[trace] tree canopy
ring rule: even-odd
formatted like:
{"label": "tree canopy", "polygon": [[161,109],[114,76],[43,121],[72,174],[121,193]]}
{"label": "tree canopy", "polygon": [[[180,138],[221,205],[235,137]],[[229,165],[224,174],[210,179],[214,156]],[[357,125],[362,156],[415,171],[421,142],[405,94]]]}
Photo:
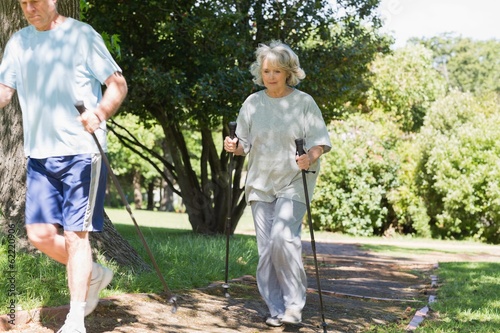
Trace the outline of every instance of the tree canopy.
{"label": "tree canopy", "polygon": [[410,40],[411,43],[421,43],[434,52],[434,64],[441,72],[452,89],[479,94],[494,92],[500,95],[500,63],[499,59],[500,49],[500,41],[494,39],[483,41],[479,41],[447,33],[430,38],[424,38],[420,39],[416,38]]}
{"label": "tree canopy", "polygon": [[421,45],[408,45],[407,47],[396,50],[393,54],[378,57],[371,65],[373,74],[372,85],[369,90],[368,106],[372,110],[381,110],[396,122],[400,124],[401,129],[408,132],[418,130],[423,124],[423,120],[433,101],[445,95],[446,88],[445,82],[438,72],[432,65],[433,55],[430,50]]}
{"label": "tree canopy", "polygon": [[[375,11],[378,0],[338,0],[333,8],[327,0],[307,0],[269,1],[265,0],[219,1],[198,0],[167,2],[162,1],[132,2],[109,0],[89,0],[85,18],[99,31],[120,36],[121,65],[129,83],[129,95],[122,111],[135,114],[144,120],[154,119],[163,129],[167,153],[161,160],[166,171],[163,176],[177,186],[194,231],[204,233],[223,233],[227,209],[227,196],[232,189],[233,207],[230,220],[237,222],[246,205],[241,186],[230,187],[227,173],[228,155],[220,150],[222,141],[227,132],[226,123],[235,118],[244,99],[259,87],[253,86],[248,69],[254,58],[254,51],[258,44],[275,39],[281,40],[295,49],[308,76],[300,88],[315,97],[327,120],[340,116],[348,100],[353,106],[364,102],[367,85],[368,65],[378,53],[388,51],[388,41],[376,33],[380,23]],[[186,139],[186,133],[199,132],[200,155],[193,159]],[[234,183],[240,185],[243,158],[235,158]],[[213,131],[220,132],[220,142],[214,139]],[[194,162],[200,163],[195,169]]]}

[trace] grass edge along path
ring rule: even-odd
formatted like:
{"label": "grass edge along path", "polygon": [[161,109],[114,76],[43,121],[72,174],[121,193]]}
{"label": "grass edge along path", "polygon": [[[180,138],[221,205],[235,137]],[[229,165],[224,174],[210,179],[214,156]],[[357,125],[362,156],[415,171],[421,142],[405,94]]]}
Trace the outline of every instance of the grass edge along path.
{"label": "grass edge along path", "polygon": [[437,299],[430,304],[429,320],[424,321],[415,332],[424,333],[491,333],[500,331],[500,296],[500,263],[496,262],[448,262],[439,264],[438,272],[439,276],[439,286],[437,290]]}
{"label": "grass edge along path", "polygon": [[[435,276],[431,275],[430,285],[435,288],[429,297],[428,304],[421,309],[416,311],[412,320],[416,319],[414,323],[396,323],[381,327],[376,327],[368,332],[373,333],[399,333],[404,332],[427,333],[495,333],[500,331],[500,278],[500,263],[497,258],[500,249],[498,245],[477,244],[477,251],[474,251],[474,243],[449,241],[423,240],[421,245],[414,245],[422,242],[417,240],[411,240],[406,243],[396,240],[382,240],[379,245],[371,241],[361,247],[379,254],[396,257],[415,256],[423,256],[432,252],[442,253],[444,261],[437,263],[435,267]],[[477,258],[470,261],[452,261],[449,255],[459,254]],[[483,261],[474,261],[479,259],[487,259]],[[491,260],[492,254],[497,255]],[[388,245],[390,243],[397,245]]]}

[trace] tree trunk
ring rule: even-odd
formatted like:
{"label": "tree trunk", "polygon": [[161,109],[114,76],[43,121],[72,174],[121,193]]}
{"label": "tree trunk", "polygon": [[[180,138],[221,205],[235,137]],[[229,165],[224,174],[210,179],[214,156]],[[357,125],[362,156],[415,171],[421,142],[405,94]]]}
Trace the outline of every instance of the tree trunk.
{"label": "tree trunk", "polygon": [[152,269],[144,260],[118,232],[107,215],[106,214],[103,232],[99,233],[91,233],[91,242],[94,253],[98,250],[102,253],[107,260],[112,260],[121,266],[131,268],[137,271],[150,270]]}
{"label": "tree trunk", "polygon": [[[0,111],[0,208],[1,216],[0,225],[2,234],[6,234],[7,230],[15,229],[20,238],[16,246],[24,248],[29,247],[26,237],[26,232],[24,226],[25,190],[25,170],[26,160],[24,156],[23,145],[22,116],[16,94],[11,104]],[[3,50],[8,40],[13,33],[27,24],[20,10],[18,0],[2,0],[0,3],[0,23],[1,27],[0,36],[0,50]],[[0,59],[4,56],[2,52]]]}
{"label": "tree trunk", "polygon": [[132,181],[133,185],[133,189],[134,203],[135,209],[142,209],[142,202],[141,179],[142,177],[139,169],[135,169],[133,172],[133,179]]}
{"label": "tree trunk", "polygon": [[167,182],[162,179],[161,178],[161,183],[162,195],[160,205],[160,211],[164,211],[171,212],[175,211],[174,204],[174,194],[171,188],[169,187]]}
{"label": "tree trunk", "polygon": [[154,193],[155,187],[155,180],[153,180],[148,183],[147,196],[147,210],[153,211],[155,207]]}
{"label": "tree trunk", "polygon": [[[240,186],[240,182],[243,165],[244,157],[238,155],[234,159],[234,186],[229,187],[228,162],[228,154],[224,153],[223,157],[220,162],[212,135],[211,129],[207,127],[201,129],[202,134],[201,181],[199,181],[192,168],[188,149],[182,133],[177,126],[163,126],[167,145],[177,177],[177,181],[192,229],[195,233],[206,234],[224,234],[228,211],[231,223],[230,230],[233,234],[237,224],[247,205],[243,196],[244,188]],[[232,208],[229,213],[229,202],[228,197],[231,192],[231,204]]]}
{"label": "tree trunk", "polygon": [[[161,186],[162,192],[161,190],[162,195],[160,205],[160,211],[164,211],[171,212],[175,211],[174,202],[174,193],[173,189],[169,186],[167,181],[163,177],[161,180]],[[164,158],[171,162],[171,155],[165,140],[162,140],[162,145],[164,154]],[[167,179],[173,184],[175,181],[170,173],[165,166],[164,169],[164,174]]]}
{"label": "tree trunk", "polygon": [[[25,198],[26,184],[25,174],[26,158],[24,157],[23,146],[22,116],[16,94],[11,104],[0,111],[0,233],[5,234],[13,231],[13,226],[19,237],[16,245],[19,250],[34,250],[27,240],[24,224]],[[108,259],[125,266],[141,270],[150,268],[125,239],[120,236],[110,220],[106,217],[104,228],[105,232],[92,234],[91,241],[95,250],[99,250]],[[12,34],[27,24],[20,9],[18,0],[0,0],[0,50],[4,50],[5,45]],[[80,0],[68,0],[59,2],[58,9],[62,15],[78,18]],[[2,52],[0,59],[4,56]]]}

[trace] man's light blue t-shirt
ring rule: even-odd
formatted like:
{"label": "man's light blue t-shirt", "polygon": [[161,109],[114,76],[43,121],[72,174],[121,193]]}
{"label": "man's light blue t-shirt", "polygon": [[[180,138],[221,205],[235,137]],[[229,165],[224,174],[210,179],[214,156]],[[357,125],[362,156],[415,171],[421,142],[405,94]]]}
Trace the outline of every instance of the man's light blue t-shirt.
{"label": "man's light blue t-shirt", "polygon": [[[23,114],[24,146],[25,155],[34,158],[43,158],[55,156],[64,156],[99,152],[90,134],[84,130],[83,126],[77,118],[79,114],[74,105],[76,101],[83,100],[88,110],[96,108],[102,97],[101,85],[114,73],[121,70],[112,57],[99,34],[89,25],[67,17],[61,25],[52,30],[38,32],[32,25],[24,28],[13,35],[6,46],[0,69],[0,83],[16,89]],[[96,134],[105,150],[105,130],[97,130]],[[105,122],[100,126],[105,129]]]}

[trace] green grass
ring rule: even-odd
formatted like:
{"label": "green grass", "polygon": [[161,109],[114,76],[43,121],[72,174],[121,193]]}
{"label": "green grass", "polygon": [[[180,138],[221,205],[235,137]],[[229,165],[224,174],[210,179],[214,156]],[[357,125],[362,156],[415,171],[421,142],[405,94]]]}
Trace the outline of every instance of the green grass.
{"label": "green grass", "polygon": [[[436,291],[437,295],[437,302],[430,304],[431,312],[415,331],[417,333],[492,333],[500,331],[500,263],[494,262],[441,262],[436,273],[439,278],[439,287]],[[481,253],[486,249],[490,253],[498,253],[499,247],[495,246],[468,242],[425,240],[406,240],[404,246],[397,242],[398,246],[383,244],[377,245],[373,242],[361,245],[363,248],[380,254],[401,257],[438,252],[443,254],[464,253],[476,254]],[[395,333],[404,332],[408,322],[373,327],[368,333]]]}
{"label": "green grass", "polygon": [[[207,236],[192,234],[186,215],[161,212],[134,211],[134,215],[152,251],[170,290],[177,291],[206,286],[214,282],[223,282],[225,273],[226,236]],[[65,267],[41,255],[27,254],[18,251],[15,262],[15,288],[18,295],[14,298],[17,309],[29,309],[45,306],[53,306],[67,304],[69,300],[65,276]],[[115,271],[115,276],[109,288],[102,293],[103,297],[124,293],[136,293],[163,292],[163,286],[155,271],[139,273],[118,267],[115,263],[104,263]],[[229,279],[255,274],[258,258],[255,236],[238,234],[230,238]],[[128,240],[146,262],[150,264],[149,258],[138,237],[129,214],[124,210],[106,209],[108,214],[123,237]],[[7,256],[7,240],[0,237],[0,272],[6,276],[1,278],[0,307],[5,310],[13,298],[8,296],[8,287],[6,282],[8,267]],[[103,262],[102,256],[98,256],[99,261]]]}
{"label": "green grass", "polygon": [[438,301],[432,304],[431,308],[435,314],[435,319],[425,322],[416,332],[427,333],[491,333],[500,331],[500,263],[474,263],[460,262],[458,263],[441,263],[438,273],[440,281],[437,297]]}

